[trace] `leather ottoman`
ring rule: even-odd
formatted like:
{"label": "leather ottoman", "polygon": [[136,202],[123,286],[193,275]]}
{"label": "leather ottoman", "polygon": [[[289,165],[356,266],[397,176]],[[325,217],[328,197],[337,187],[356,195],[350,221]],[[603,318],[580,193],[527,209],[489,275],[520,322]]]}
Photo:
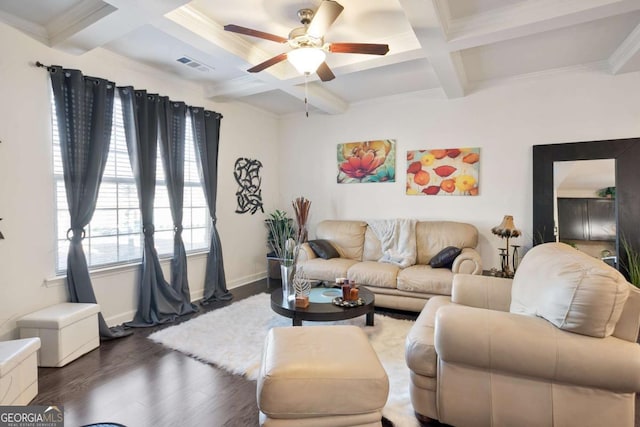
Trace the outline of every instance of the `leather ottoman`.
{"label": "leather ottoman", "polygon": [[0,405],[27,405],[38,394],[38,383],[37,352],[40,347],[40,340],[37,338],[29,338],[27,339],[22,339],[0,342]]}
{"label": "leather ottoman", "polygon": [[257,384],[257,402],[261,412],[260,419],[261,425],[269,427],[285,427],[324,426],[328,427],[381,426],[382,412],[388,396],[389,384],[387,375],[364,332],[358,326],[313,326],[272,328],[267,337],[264,346],[262,363]]}
{"label": "leather ottoman", "polygon": [[42,345],[39,352],[38,365],[44,367],[61,367],[99,346],[98,315],[100,308],[98,304],[76,303],[63,303],[47,307],[27,315],[17,320],[16,324],[20,329],[20,338],[39,337]]}

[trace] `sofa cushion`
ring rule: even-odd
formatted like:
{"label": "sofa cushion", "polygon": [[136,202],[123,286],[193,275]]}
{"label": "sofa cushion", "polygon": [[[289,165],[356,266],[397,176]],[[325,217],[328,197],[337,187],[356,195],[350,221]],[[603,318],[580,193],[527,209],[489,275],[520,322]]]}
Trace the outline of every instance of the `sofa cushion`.
{"label": "sofa cushion", "polygon": [[334,282],[336,278],[347,277],[347,272],[351,266],[358,263],[358,261],[345,258],[334,258],[326,260],[319,258],[314,258],[298,264],[298,268],[302,269],[307,278],[311,279]]}
{"label": "sofa cushion", "polygon": [[320,239],[315,240],[309,240],[308,243],[311,248],[316,255],[321,258],[326,260],[327,259],[336,258],[340,257],[340,255],[333,245],[328,240]]}
{"label": "sofa cushion", "polygon": [[629,284],[621,273],[599,260],[562,243],[547,243],[533,248],[524,257],[514,277],[512,291],[511,312],[542,317],[560,329],[594,337],[606,337],[612,334],[619,319],[629,294]]}
{"label": "sofa cushion", "polygon": [[417,264],[428,264],[432,258],[442,250],[448,246],[454,246],[460,248],[476,248],[478,240],[478,233],[476,227],[470,224],[447,221],[421,221],[416,224]]}
{"label": "sofa cushion", "polygon": [[397,280],[397,274],[400,269],[397,265],[373,261],[363,261],[350,267],[347,274],[348,279],[353,283],[387,288],[396,288]]}
{"label": "sofa cushion", "polygon": [[341,257],[360,261],[362,258],[365,232],[367,228],[367,223],[363,221],[327,220],[319,222],[316,231],[316,238],[331,241],[338,251]]}
{"label": "sofa cushion", "polygon": [[445,267],[450,269],[456,257],[461,253],[461,249],[453,246],[448,246],[439,252],[430,260],[429,265],[433,268],[441,268]]}
{"label": "sofa cushion", "polygon": [[383,255],[381,243],[371,228],[368,226],[365,235],[364,245],[363,252],[363,261],[376,261],[380,259]]}
{"label": "sofa cushion", "polygon": [[399,271],[397,281],[397,289],[406,291],[432,294],[447,295],[451,295],[452,282],[454,275],[450,269],[441,268],[435,269],[428,265],[415,265]]}

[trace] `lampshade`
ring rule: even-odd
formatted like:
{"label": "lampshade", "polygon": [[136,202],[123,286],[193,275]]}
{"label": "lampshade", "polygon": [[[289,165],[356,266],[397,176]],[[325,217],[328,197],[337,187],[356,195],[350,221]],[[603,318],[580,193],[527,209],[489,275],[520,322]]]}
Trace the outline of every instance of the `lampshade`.
{"label": "lampshade", "polygon": [[315,73],[320,64],[325,60],[326,56],[325,52],[320,48],[306,47],[302,47],[293,50],[287,53],[287,58],[292,65],[302,74],[308,74]]}
{"label": "lampshade", "polygon": [[502,237],[517,237],[521,234],[520,230],[515,227],[513,220],[513,216],[509,215],[505,215],[500,225],[496,226],[491,229],[492,233]]}

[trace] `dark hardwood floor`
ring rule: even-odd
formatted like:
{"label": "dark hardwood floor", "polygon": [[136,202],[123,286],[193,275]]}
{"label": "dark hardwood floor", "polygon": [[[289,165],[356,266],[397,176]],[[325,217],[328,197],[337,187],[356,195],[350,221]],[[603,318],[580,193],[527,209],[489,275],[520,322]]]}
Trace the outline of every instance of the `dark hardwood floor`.
{"label": "dark hardwood floor", "polygon": [[[93,423],[110,421],[120,423],[129,427],[254,426],[258,426],[258,410],[255,397],[256,389],[255,381],[249,381],[146,339],[151,333],[174,324],[149,328],[136,328],[132,336],[117,340],[102,342],[100,347],[62,368],[39,368],[39,393],[32,404],[65,406],[65,427],[73,427]],[[266,290],[266,280],[231,290],[236,301]],[[229,304],[224,302],[202,306],[198,313],[180,318],[180,322]]]}
{"label": "dark hardwood floor", "polygon": [[[258,293],[273,290],[267,288],[267,280],[263,280],[231,290],[234,297],[232,302],[210,304],[201,307],[198,313],[180,318],[176,323],[149,328],[133,328],[133,335],[122,339],[102,342],[99,347],[62,368],[39,368],[39,394],[31,404],[38,405],[64,405],[66,427],[73,427],[100,422],[116,422],[131,427],[171,427],[232,426],[245,427],[258,426],[258,410],[256,402],[256,383],[237,376],[148,340],[147,336],[160,329],[168,327]],[[396,317],[415,318],[413,313],[384,311]]]}
{"label": "dark hardwood floor", "polygon": [[[98,422],[117,422],[129,427],[249,427],[258,426],[258,409],[256,403],[256,383],[237,376],[148,340],[147,336],[160,329],[174,324],[155,327],[133,329],[133,335],[119,340],[102,342],[100,347],[62,368],[39,368],[39,393],[31,405],[64,405],[66,427],[75,427]],[[266,279],[231,290],[234,297],[232,302],[211,304],[202,307],[198,313],[180,318],[181,322],[255,294],[272,290],[267,288]],[[375,310],[394,317],[415,319],[416,314],[389,310]],[[638,398],[636,401],[636,416],[635,427],[640,427]],[[383,419],[383,425],[387,427],[392,424]]]}

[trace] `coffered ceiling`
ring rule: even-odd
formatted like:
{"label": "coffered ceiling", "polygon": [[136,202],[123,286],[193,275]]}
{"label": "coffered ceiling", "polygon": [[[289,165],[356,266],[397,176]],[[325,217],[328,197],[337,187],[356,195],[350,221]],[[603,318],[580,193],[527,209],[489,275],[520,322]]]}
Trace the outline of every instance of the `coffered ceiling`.
{"label": "coffered ceiling", "polygon": [[[326,61],[336,76],[334,80],[322,83],[315,74],[308,79],[308,98],[313,112],[341,114],[352,104],[377,98],[419,91],[431,91],[448,98],[462,97],[482,88],[516,78],[538,78],[546,73],[587,67],[611,75],[640,70],[640,0],[339,0],[345,10],[325,34],[325,41],[336,42],[387,43],[391,49],[386,56],[328,53]],[[286,37],[291,29],[301,26],[296,12],[302,8],[318,8],[319,0],[0,0],[0,19],[50,47],[79,55],[101,47],[202,85],[205,96],[218,101],[233,99],[279,114],[301,111],[305,95],[304,80],[286,60],[259,73],[247,73],[246,69],[289,49],[286,45],[224,31],[223,25],[234,24]],[[183,56],[191,60],[190,65],[178,62]]]}

